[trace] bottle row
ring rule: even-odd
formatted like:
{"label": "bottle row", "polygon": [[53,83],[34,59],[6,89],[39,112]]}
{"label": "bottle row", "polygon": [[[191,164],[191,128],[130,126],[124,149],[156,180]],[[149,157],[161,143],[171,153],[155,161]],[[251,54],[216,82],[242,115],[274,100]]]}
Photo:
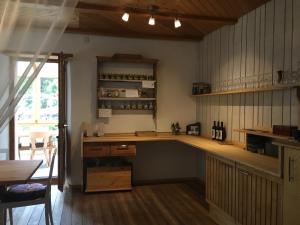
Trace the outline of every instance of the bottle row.
{"label": "bottle row", "polygon": [[114,80],[154,80],[154,76],[153,75],[137,74],[119,74],[107,73],[103,73],[100,75],[100,79],[102,79],[107,80],[105,79]]}
{"label": "bottle row", "polygon": [[224,141],[225,141],[226,137],[226,131],[224,125],[224,123],[219,121],[214,121],[213,124],[212,129],[212,133],[211,135],[213,140]]}

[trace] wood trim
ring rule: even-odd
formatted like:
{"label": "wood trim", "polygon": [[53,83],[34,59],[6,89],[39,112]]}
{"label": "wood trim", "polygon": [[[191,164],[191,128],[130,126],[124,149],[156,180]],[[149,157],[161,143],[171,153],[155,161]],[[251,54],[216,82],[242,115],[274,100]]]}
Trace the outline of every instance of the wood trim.
{"label": "wood trim", "polygon": [[[132,63],[150,64],[155,64],[159,61],[157,59],[145,58],[141,57],[143,56],[137,57],[131,57],[133,58],[127,57],[118,57],[118,55],[116,54],[111,57],[101,56],[96,56],[98,61],[98,62],[102,63],[109,62],[114,62],[121,63],[119,62]],[[153,78],[156,80],[156,77]]]}
{"label": "wood trim", "polygon": [[141,33],[131,32],[125,31],[127,32],[121,32],[102,29],[88,28],[83,28],[67,27],[65,31],[66,33],[83,34],[95,35],[110,36],[120,37],[129,38],[153,39],[164,40],[185,41],[200,41],[202,40],[204,36],[194,35],[196,36],[190,35],[177,36],[175,35],[168,35],[166,34],[162,35],[146,33]]}
{"label": "wood trim", "polygon": [[108,5],[94,4],[82,2],[78,2],[77,7],[75,8],[82,10],[104,11],[109,11],[118,13],[122,13],[125,11],[129,13],[136,14],[143,16],[148,17],[150,13],[156,16],[157,17],[172,18],[173,19],[177,17],[181,19],[197,20],[213,22],[219,22],[227,24],[234,24],[237,22],[237,18],[229,17],[225,17],[209,16],[193,14],[186,14],[174,12],[166,11],[163,12],[161,11],[152,12],[148,9],[142,9],[131,7],[120,7]]}
{"label": "wood trim", "polygon": [[14,117],[10,120],[9,125],[9,159],[11,160],[15,160],[15,117]]}
{"label": "wood trim", "polygon": [[58,149],[58,190],[63,191],[65,180],[66,174],[65,176],[66,170],[66,137],[66,126],[65,128],[66,120],[66,78],[65,61],[64,54],[62,53],[61,52],[58,58],[59,62],[59,123],[58,127],[59,127]]}
{"label": "wood trim", "polygon": [[186,178],[177,178],[163,179],[139,180],[133,180],[133,185],[138,186],[148,185],[165,184],[175,183],[190,182],[198,182],[202,184],[205,183],[198,178],[196,177],[188,177]]}
{"label": "wood trim", "polygon": [[[21,59],[25,59],[29,58],[29,55],[34,55],[34,52],[26,51],[18,53],[14,51],[3,51],[3,54],[13,57],[16,57]],[[58,59],[52,59],[51,56],[57,56],[57,57],[61,56],[61,53],[59,53],[53,52],[55,53],[51,53],[51,55],[47,62],[51,61],[56,62],[58,62]],[[74,55],[70,53],[63,53],[63,59],[70,58],[74,57]],[[43,56],[48,54],[47,53],[42,53],[39,55]],[[28,57],[25,56],[28,55]]]}

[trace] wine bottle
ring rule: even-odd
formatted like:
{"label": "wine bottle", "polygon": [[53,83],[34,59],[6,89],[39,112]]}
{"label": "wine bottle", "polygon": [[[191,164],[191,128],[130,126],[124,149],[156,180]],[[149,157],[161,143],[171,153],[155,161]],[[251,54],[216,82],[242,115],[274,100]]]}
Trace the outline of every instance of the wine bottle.
{"label": "wine bottle", "polygon": [[221,122],[221,125],[219,133],[219,140],[221,141],[225,141],[226,137],[226,132],[223,122]]}
{"label": "wine bottle", "polygon": [[215,131],[216,138],[214,139],[219,140],[219,136],[220,132],[219,134],[220,128],[220,124],[218,120],[217,125]]}
{"label": "wine bottle", "polygon": [[212,139],[215,140],[216,138],[216,121],[213,121],[212,132]]}

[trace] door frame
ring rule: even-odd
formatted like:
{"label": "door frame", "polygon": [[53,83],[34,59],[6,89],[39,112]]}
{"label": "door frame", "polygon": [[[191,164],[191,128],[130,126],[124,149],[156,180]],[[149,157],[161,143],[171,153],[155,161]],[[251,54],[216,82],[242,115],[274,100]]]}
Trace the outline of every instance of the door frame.
{"label": "door frame", "polygon": [[[67,64],[67,59],[72,58],[74,54],[66,54],[62,52],[60,53],[52,53],[51,56],[57,56],[59,59],[51,59],[51,58],[46,61],[49,63],[58,63],[58,67],[59,93],[59,120],[58,125],[59,131],[59,135],[64,135],[61,130],[65,130],[65,125],[67,121],[67,84],[66,71],[65,67]],[[61,189],[62,192],[65,178],[65,172],[66,164],[65,159],[68,157],[62,155],[70,154],[64,148],[69,149],[70,143],[66,141],[67,145],[58,142],[58,149],[63,149],[63,151],[58,151],[58,158],[63,157],[63,163],[60,163],[58,159],[59,164],[58,167],[58,177],[53,179],[54,184],[58,184],[60,191]],[[14,161],[15,157],[15,128],[15,117],[11,117],[13,118],[9,122],[9,159]],[[27,52],[23,54],[32,54]],[[24,59],[24,57],[20,57],[20,59]],[[62,93],[64,96],[62,97]],[[63,99],[63,101],[60,100]]]}

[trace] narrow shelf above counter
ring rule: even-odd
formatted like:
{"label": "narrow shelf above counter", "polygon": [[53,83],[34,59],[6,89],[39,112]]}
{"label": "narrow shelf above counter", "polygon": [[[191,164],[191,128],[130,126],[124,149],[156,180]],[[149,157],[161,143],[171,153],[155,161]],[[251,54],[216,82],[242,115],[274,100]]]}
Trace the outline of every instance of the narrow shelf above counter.
{"label": "narrow shelf above counter", "polygon": [[286,90],[296,88],[297,88],[298,91],[299,86],[297,85],[278,85],[274,86],[259,88],[246,88],[231,90],[218,92],[214,92],[202,94],[194,94],[193,96],[197,97],[208,96],[212,96],[225,95],[234,94],[249,93],[262,92],[271,91],[282,90]]}
{"label": "narrow shelf above counter", "polygon": [[292,140],[292,137],[285,136],[273,134],[273,133],[265,131],[254,130],[248,129],[234,129],[235,132],[239,132],[249,134],[261,136],[268,137],[274,139],[287,141]]}

